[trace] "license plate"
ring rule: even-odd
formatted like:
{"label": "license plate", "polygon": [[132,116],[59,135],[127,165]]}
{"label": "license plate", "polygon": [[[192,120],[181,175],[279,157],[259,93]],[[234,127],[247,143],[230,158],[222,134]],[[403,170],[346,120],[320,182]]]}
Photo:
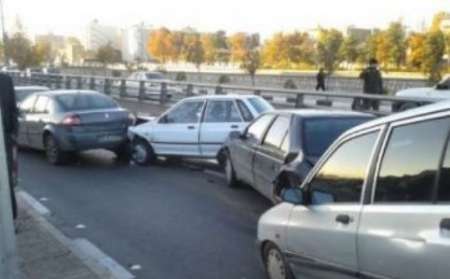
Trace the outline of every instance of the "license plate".
{"label": "license plate", "polygon": [[101,136],[98,138],[98,142],[102,143],[109,142],[114,142],[122,140],[122,137],[121,136],[113,135],[104,135],[106,136]]}

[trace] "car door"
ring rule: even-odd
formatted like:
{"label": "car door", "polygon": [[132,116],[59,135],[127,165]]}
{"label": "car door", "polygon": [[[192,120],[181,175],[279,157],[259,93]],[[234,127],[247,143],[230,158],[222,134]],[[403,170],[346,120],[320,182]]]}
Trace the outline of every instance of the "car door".
{"label": "car door", "polygon": [[29,137],[29,121],[32,116],[33,111],[35,102],[36,102],[36,97],[37,96],[33,95],[29,97],[28,97],[20,104],[19,109],[19,117],[18,115],[19,126],[18,141],[19,145],[26,146],[30,146],[31,143]]}
{"label": "car door", "polygon": [[202,156],[207,157],[216,157],[218,152],[227,138],[231,131],[242,131],[245,129],[246,125],[241,116],[235,104],[234,100],[209,100],[207,103],[206,109],[200,129],[200,147]]}
{"label": "car door", "polygon": [[379,134],[378,130],[363,134],[355,135],[342,141],[330,151],[311,173],[303,186],[307,195],[307,206],[295,206],[291,213],[287,230],[287,247],[291,260],[293,269],[298,278],[340,278],[356,278],[358,269],[356,235],[359,223],[359,218],[362,207],[362,194]]}
{"label": "car door", "polygon": [[[450,232],[446,224],[450,217],[450,209],[445,192],[449,185],[445,185],[441,193],[437,190],[439,167],[448,139],[450,120],[449,116],[442,118],[424,119],[393,124],[380,157],[375,178],[372,203],[364,206],[361,219],[358,240],[358,249],[360,268],[362,274],[376,278],[403,278],[407,279],[432,278],[447,278],[450,273],[450,268],[448,264],[448,256],[450,252]],[[445,183],[448,169],[444,169],[440,172]],[[437,192],[440,198],[436,201]]]}
{"label": "car door", "polygon": [[273,183],[279,173],[280,169],[284,162],[286,152],[282,150],[283,143],[287,138],[291,117],[288,115],[279,115],[270,127],[261,145],[257,145],[253,167],[254,183],[254,187],[261,193],[269,199],[273,199]]}
{"label": "car door", "polygon": [[176,155],[197,156],[201,156],[199,143],[200,121],[202,116],[205,102],[204,100],[188,100],[182,102],[177,105],[167,113],[163,115],[153,127],[151,134],[151,142],[156,153],[162,155]]}
{"label": "car door", "polygon": [[28,128],[28,134],[29,142],[31,147],[40,149],[43,148],[43,131],[47,121],[49,117],[47,107],[49,100],[48,96],[42,95],[38,96],[33,109],[32,113],[28,115],[27,121],[28,125],[27,130]]}
{"label": "car door", "polygon": [[258,118],[247,128],[242,137],[233,144],[230,147],[231,158],[237,178],[242,181],[252,185],[254,181],[253,168],[255,149],[261,142],[269,126],[272,122],[276,114],[269,113],[271,114],[265,114]]}

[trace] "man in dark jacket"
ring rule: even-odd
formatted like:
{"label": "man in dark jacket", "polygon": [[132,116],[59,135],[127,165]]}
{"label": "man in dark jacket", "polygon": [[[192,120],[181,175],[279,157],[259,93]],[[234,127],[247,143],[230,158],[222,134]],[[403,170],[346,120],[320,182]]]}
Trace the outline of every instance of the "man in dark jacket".
{"label": "man in dark jacket", "polygon": [[15,180],[13,176],[14,158],[14,149],[18,147],[16,147],[16,140],[18,133],[18,126],[19,128],[18,119],[19,114],[17,106],[15,94],[12,79],[8,76],[0,73],[0,106],[2,115],[4,134],[5,146],[7,158],[9,178],[10,184],[10,188],[13,216],[15,220],[17,216],[17,205],[15,196],[14,189]]}
{"label": "man in dark jacket", "polygon": [[317,92],[320,88],[323,92],[324,91],[326,90],[325,85],[325,81],[326,75],[323,68],[320,68],[320,69],[317,75],[317,81],[316,90]]}
{"label": "man in dark jacket", "polygon": [[[372,58],[369,62],[369,66],[360,74],[359,78],[363,80],[364,85],[363,88],[363,92],[367,94],[372,94],[383,95],[383,83],[381,74],[378,68],[378,61]],[[364,109],[369,109],[378,110],[379,105],[377,100],[371,100],[363,99],[363,105]]]}

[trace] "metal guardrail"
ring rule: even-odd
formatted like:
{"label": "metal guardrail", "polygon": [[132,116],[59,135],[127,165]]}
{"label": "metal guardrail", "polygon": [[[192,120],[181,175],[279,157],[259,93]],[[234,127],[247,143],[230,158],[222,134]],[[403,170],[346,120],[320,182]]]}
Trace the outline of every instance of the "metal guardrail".
{"label": "metal guardrail", "polygon": [[[364,111],[382,115],[391,114],[406,104],[421,105],[432,103],[432,100],[423,98],[410,98],[380,95],[347,93],[341,92],[322,92],[263,87],[255,87],[200,83],[181,82],[160,80],[148,81],[143,81],[119,78],[91,76],[46,74],[34,73],[27,75],[22,72],[9,72],[16,85],[36,85],[45,86],[51,89],[81,89],[95,90],[111,96],[117,99],[140,102],[149,102],[163,106],[173,103],[187,97],[216,94],[251,94],[263,97],[277,107],[282,108],[317,108]],[[374,110],[363,106],[362,100],[367,100],[378,103],[378,109]]]}

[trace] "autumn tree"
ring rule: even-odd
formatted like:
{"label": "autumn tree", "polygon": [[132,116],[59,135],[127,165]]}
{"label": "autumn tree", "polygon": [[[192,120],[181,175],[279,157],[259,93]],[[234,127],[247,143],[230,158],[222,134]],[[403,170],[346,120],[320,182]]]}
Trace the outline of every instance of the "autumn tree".
{"label": "autumn tree", "polygon": [[263,63],[266,67],[281,68],[287,68],[289,63],[289,54],[288,47],[289,49],[288,41],[285,35],[281,32],[273,35],[270,39],[266,41],[262,49],[262,57]]}
{"label": "autumn tree", "polygon": [[354,35],[351,34],[345,38],[342,44],[341,50],[342,57],[346,62],[350,64],[354,64],[357,60],[360,54],[360,52],[359,43],[357,39]]}
{"label": "autumn tree", "polygon": [[450,18],[450,13],[444,11],[440,11],[434,15],[432,22],[431,29],[430,31],[433,32],[439,31],[441,27],[442,21],[447,18]]}
{"label": "autumn tree", "polygon": [[104,66],[106,68],[108,64],[111,64],[121,62],[121,52],[113,47],[112,47],[111,43],[101,47],[97,50],[95,57],[97,61],[101,62]]}
{"label": "autumn tree", "polygon": [[197,70],[200,70],[200,67],[202,63],[203,63],[205,58],[205,54],[203,46],[201,40],[200,35],[196,33],[192,34],[187,34],[185,38],[185,42],[184,55],[185,61],[192,63],[196,66]]}
{"label": "autumn tree", "polygon": [[9,58],[13,60],[17,65],[19,69],[23,70],[32,65],[34,61],[33,60],[33,53],[32,44],[30,40],[26,38],[23,33],[17,33],[7,40],[7,46],[8,54]]}
{"label": "autumn tree", "polygon": [[56,54],[55,50],[52,49],[50,42],[46,41],[41,41],[36,43],[33,47],[33,51],[34,59],[36,59],[36,61],[41,61],[49,65],[53,65],[55,58],[56,60]]}
{"label": "autumn tree", "polygon": [[408,46],[408,51],[407,62],[408,66],[409,66],[416,70],[420,70],[421,69],[424,58],[424,44],[426,36],[424,33],[411,33],[408,38],[407,42]]}
{"label": "autumn tree", "polygon": [[260,66],[260,52],[259,48],[260,44],[259,40],[259,35],[257,34],[236,33],[230,37],[229,42],[230,46],[231,60],[236,63],[239,63],[241,69],[245,70],[250,76],[252,81],[252,84],[255,85],[255,75],[257,70]]}
{"label": "autumn tree", "polygon": [[161,28],[151,32],[150,37],[147,48],[149,55],[159,60],[163,64],[172,59],[176,52],[174,46],[174,41],[172,37],[172,33],[166,28]]}
{"label": "autumn tree", "polygon": [[174,61],[178,61],[183,59],[183,54],[185,47],[185,39],[186,35],[184,32],[180,31],[172,31],[170,36],[168,40],[171,44],[170,49],[171,50],[167,53],[170,60]]}
{"label": "autumn tree", "polygon": [[427,74],[430,80],[431,81],[436,82],[441,79],[441,73],[443,69],[443,56],[445,52],[445,37],[442,31],[430,31],[426,36],[423,47],[424,57],[422,67],[423,72]]}
{"label": "autumn tree", "polygon": [[389,27],[384,34],[385,36],[384,40],[387,45],[386,47],[388,50],[388,62],[396,66],[397,70],[404,63],[406,56],[406,32],[405,28],[401,22],[392,22]]}
{"label": "autumn tree", "polygon": [[204,52],[204,59],[207,64],[213,64],[217,61],[218,53],[218,48],[217,48],[214,34],[208,33],[206,33],[201,35],[201,42]]}
{"label": "autumn tree", "polygon": [[214,42],[216,50],[216,61],[219,62],[224,63],[228,63],[230,59],[230,52],[227,40],[227,36],[225,31],[221,30],[220,30],[215,33],[214,34]]}
{"label": "autumn tree", "polygon": [[334,71],[339,64],[341,60],[339,53],[339,51],[343,42],[343,36],[341,32],[335,29],[321,29],[319,33],[317,44],[317,59],[319,64],[323,65],[326,70],[330,73]]}

